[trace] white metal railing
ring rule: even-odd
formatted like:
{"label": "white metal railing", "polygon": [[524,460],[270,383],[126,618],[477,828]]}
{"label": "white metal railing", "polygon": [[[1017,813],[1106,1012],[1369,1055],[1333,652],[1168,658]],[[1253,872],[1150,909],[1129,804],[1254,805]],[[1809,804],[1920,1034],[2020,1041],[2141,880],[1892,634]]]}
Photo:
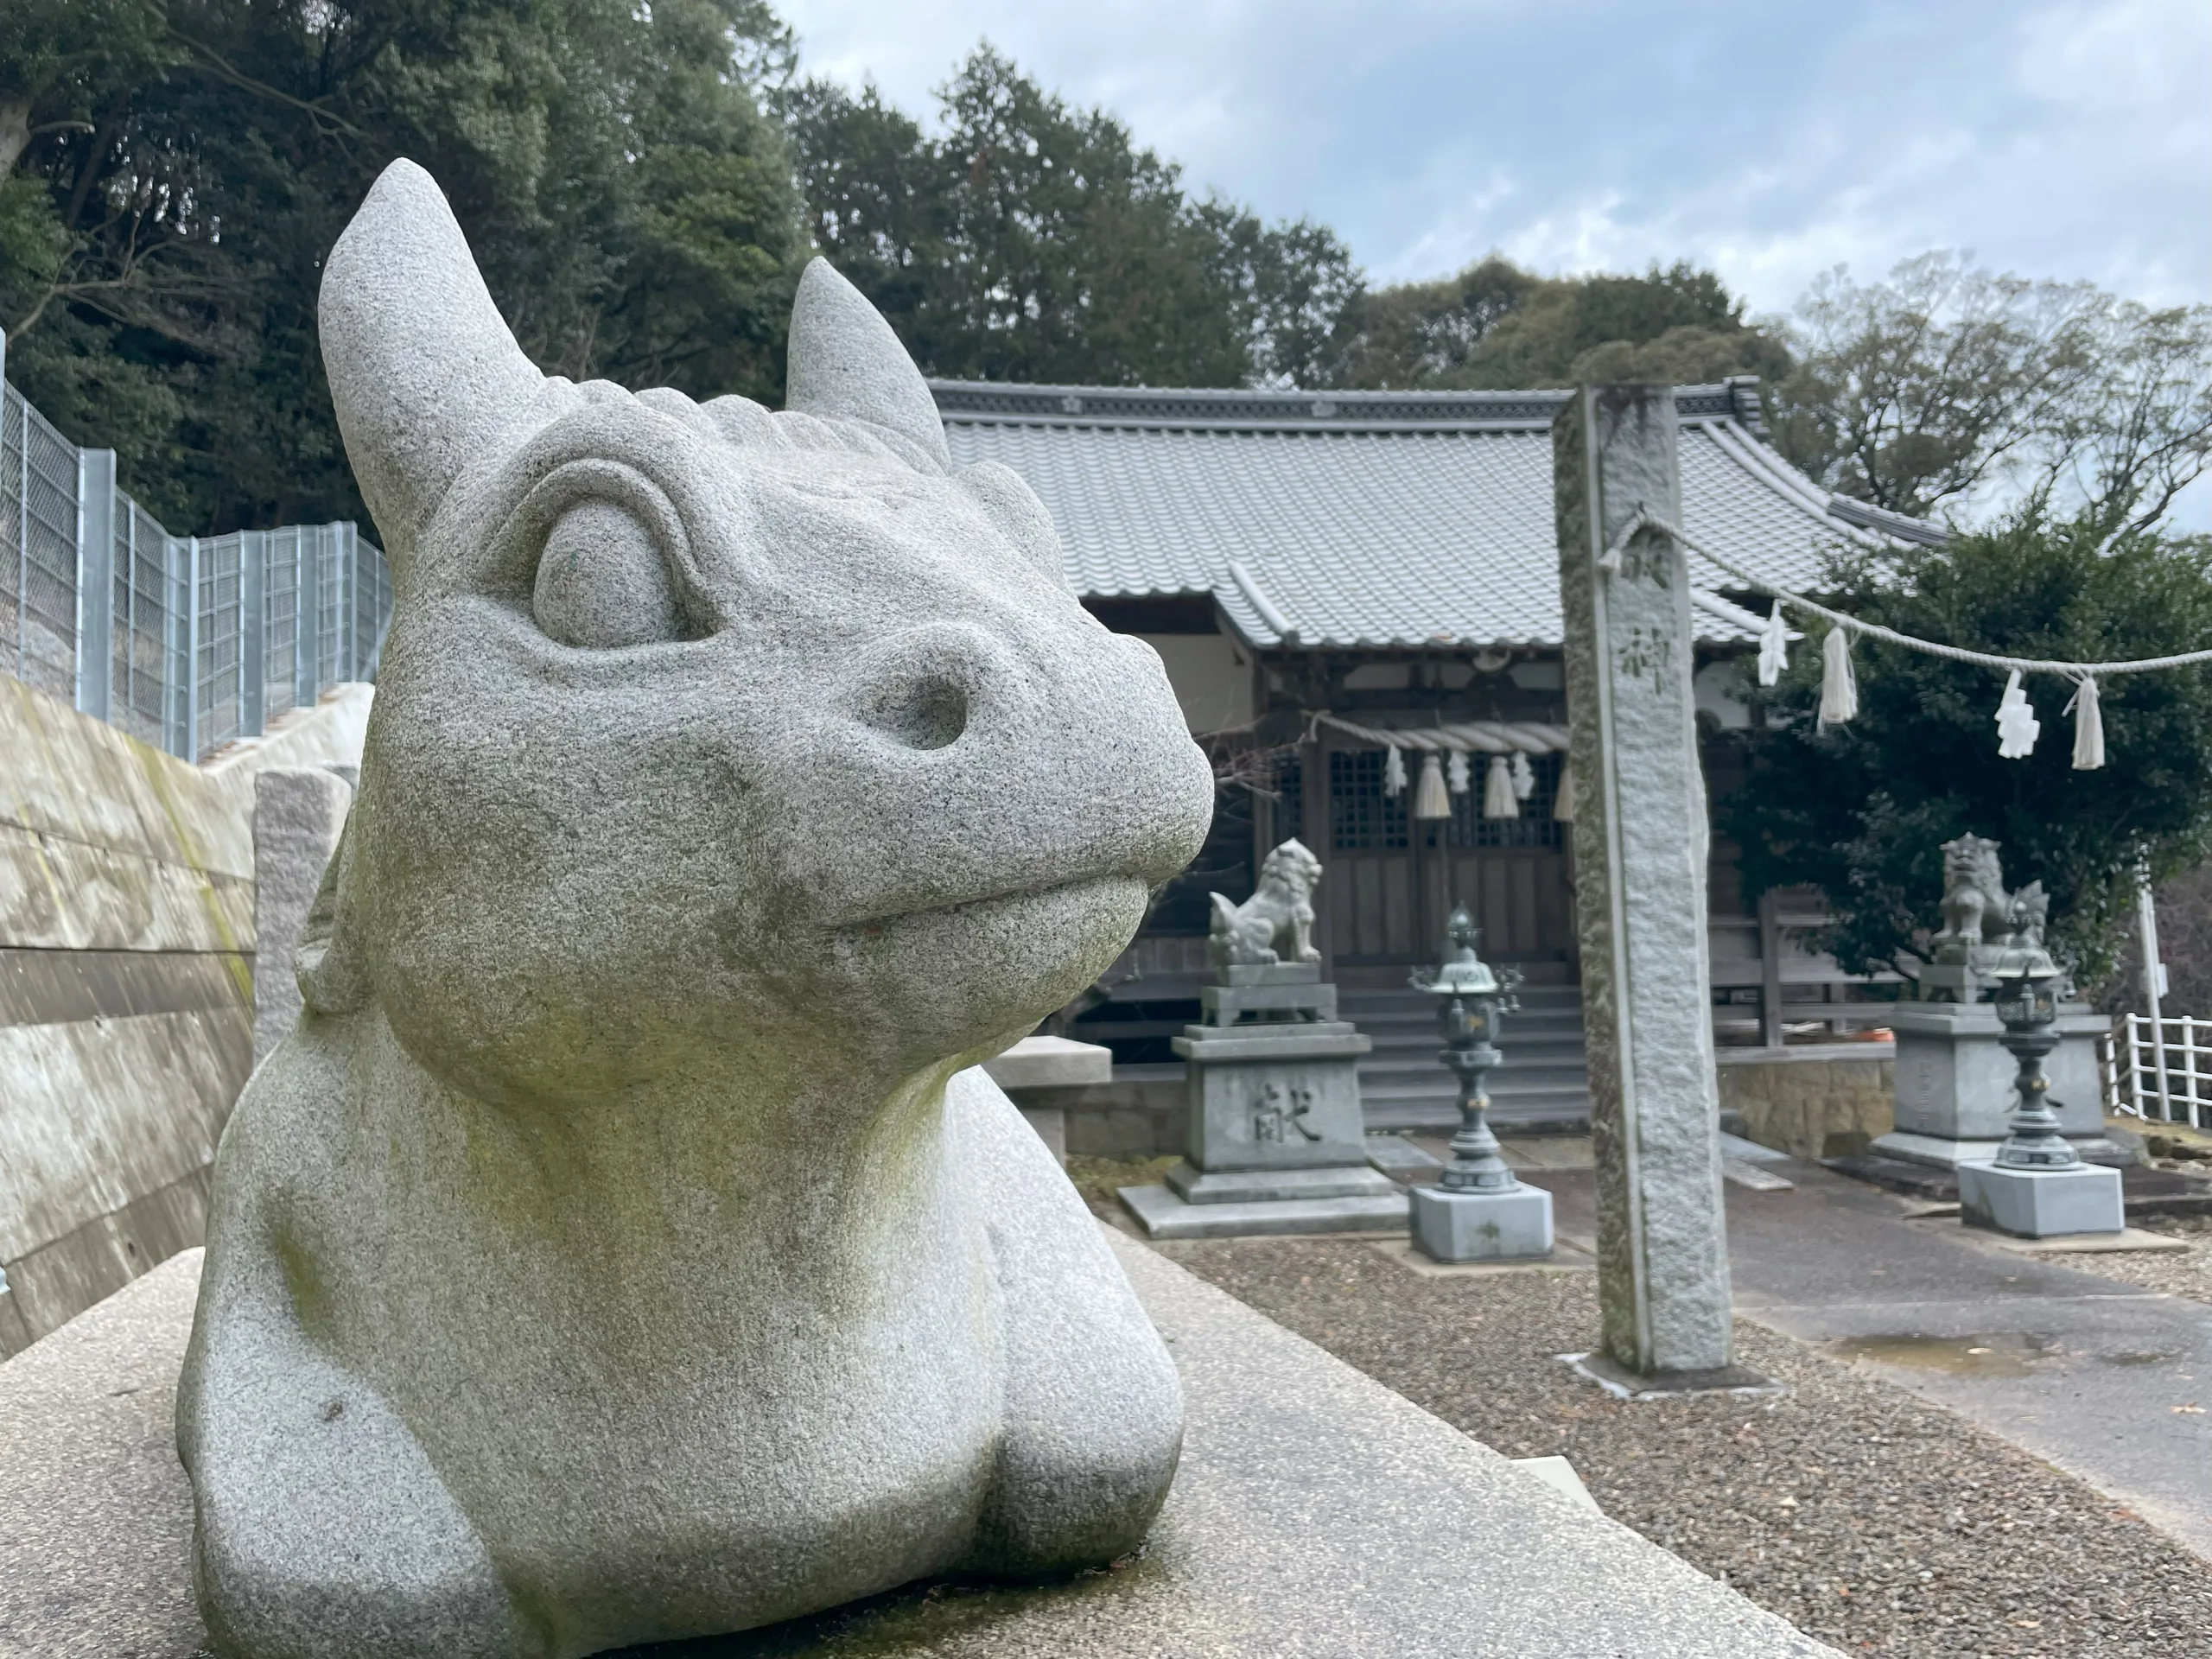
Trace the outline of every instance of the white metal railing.
{"label": "white metal railing", "polygon": [[2185,1123],[2196,1128],[2212,1126],[2212,1020],[2183,1016],[2151,1017],[2127,1013],[2114,1024],[2107,1100],[2108,1109],[2145,1120]]}
{"label": "white metal railing", "polygon": [[5,338],[0,334],[0,669],[184,760],[199,760],[232,740],[260,734],[268,721],[342,681],[372,679],[393,601],[383,554],[348,522],[198,537],[173,536],[115,483],[115,453],[71,445],[4,379]]}

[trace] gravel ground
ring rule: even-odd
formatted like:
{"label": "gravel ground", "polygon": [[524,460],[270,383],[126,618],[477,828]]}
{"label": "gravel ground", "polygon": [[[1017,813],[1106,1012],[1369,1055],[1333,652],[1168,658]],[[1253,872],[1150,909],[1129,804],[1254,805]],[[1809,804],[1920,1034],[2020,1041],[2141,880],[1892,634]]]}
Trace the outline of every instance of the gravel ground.
{"label": "gravel ground", "polygon": [[[2185,1239],[2190,1247],[2187,1252],[2053,1253],[2044,1258],[2068,1268],[2143,1288],[2212,1304],[2212,1228],[2198,1218],[2177,1219],[2154,1218],[2139,1223],[2145,1230]],[[2212,1651],[2212,1637],[2207,1637],[2208,1651]]]}
{"label": "gravel ground", "polygon": [[1594,1274],[1520,1274],[1446,1278],[1421,1277],[1356,1241],[1267,1239],[1167,1245],[1163,1253],[1506,1455],[1566,1454],[1605,1510],[1805,1630],[1844,1649],[1898,1656],[2130,1656],[2169,1659],[2212,1653],[2212,1567],[2082,1484],[1889,1382],[1763,1328],[1738,1321],[1739,1358],[1791,1387],[1783,1398],[1704,1397],[1634,1405],[1615,1402],[1572,1375],[1553,1356],[1592,1347],[1597,1325]]}

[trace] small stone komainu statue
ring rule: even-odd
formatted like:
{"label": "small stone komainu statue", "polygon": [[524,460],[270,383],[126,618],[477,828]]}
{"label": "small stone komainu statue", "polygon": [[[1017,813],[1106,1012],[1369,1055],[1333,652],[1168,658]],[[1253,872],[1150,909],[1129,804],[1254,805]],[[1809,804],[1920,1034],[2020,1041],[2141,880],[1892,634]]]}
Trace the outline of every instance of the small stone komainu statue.
{"label": "small stone komainu statue", "polygon": [[1181,1442],[1177,1375],[1084,1206],[996,1085],[974,1068],[1094,980],[1135,931],[1150,892],[1199,849],[1213,791],[1155,653],[1085,615],[1039,502],[1001,466],[953,467],[929,391],[881,317],[823,263],[805,271],[790,325],[789,409],[544,378],[515,346],[431,178],[406,162],[385,172],[329,257],[320,300],[324,353],[346,448],[391,557],[397,597],[355,803],[298,953],[305,1012],[250,1081],[220,1146],[201,1297],[179,1395],[179,1446],[196,1496],[196,1584],[215,1648],[231,1659],[547,1659],[772,1623],[937,1573],[1039,1573],[1107,1562],[1138,1544],[1166,1493]]}
{"label": "small stone komainu statue", "polygon": [[1262,862],[1259,882],[1252,897],[1238,906],[1219,893],[1211,893],[1210,955],[1217,967],[1272,965],[1280,963],[1319,963],[1322,955],[1310,937],[1315,918],[1312,894],[1324,871],[1319,861],[1294,837],[1272,849]]}

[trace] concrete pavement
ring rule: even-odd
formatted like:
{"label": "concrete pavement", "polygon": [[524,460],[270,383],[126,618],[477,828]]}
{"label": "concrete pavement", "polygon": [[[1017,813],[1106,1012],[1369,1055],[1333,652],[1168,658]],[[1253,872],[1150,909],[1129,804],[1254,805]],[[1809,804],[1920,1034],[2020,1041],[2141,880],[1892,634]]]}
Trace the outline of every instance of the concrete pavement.
{"label": "concrete pavement", "polygon": [[[2121,1502],[2199,1554],[2212,1559],[2212,1307],[2107,1281],[2064,1266],[2065,1256],[2020,1253],[1948,1217],[1909,1219],[1929,1207],[1798,1161],[1764,1165],[1796,1182],[1795,1190],[1763,1192],[1726,1187],[1732,1274],[1738,1313],[1877,1370],[1907,1389],[1941,1403]],[[1553,1192],[1558,1233],[1586,1241],[1595,1233],[1594,1192],[1587,1170],[1525,1166],[1521,1178]]]}

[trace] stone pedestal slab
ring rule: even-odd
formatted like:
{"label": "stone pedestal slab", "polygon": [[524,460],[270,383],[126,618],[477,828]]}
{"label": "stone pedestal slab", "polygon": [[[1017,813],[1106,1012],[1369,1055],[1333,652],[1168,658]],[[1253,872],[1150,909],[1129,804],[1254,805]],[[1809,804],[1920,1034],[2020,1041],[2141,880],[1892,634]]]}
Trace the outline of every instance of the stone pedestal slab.
{"label": "stone pedestal slab", "polygon": [[1020,1090],[1048,1087],[1065,1087],[1111,1082],[1113,1074],[1112,1051],[1105,1046],[1051,1036],[1032,1035],[982,1064],[983,1071],[1019,1102]]}
{"label": "stone pedestal slab", "polygon": [[1202,1171],[1368,1166],[1357,1071],[1357,1060],[1371,1048],[1371,1041],[1347,1023],[1332,1021],[1221,1027],[1191,1026],[1172,1046],[1187,1061],[1186,1095],[1189,1114],[1185,1158]]}
{"label": "stone pedestal slab", "polygon": [[1408,1203],[1404,1190],[1393,1187],[1388,1195],[1190,1204],[1164,1185],[1119,1189],[1117,1196],[1151,1239],[1169,1240],[1351,1232],[1403,1232],[1408,1224]]}
{"label": "stone pedestal slab", "polygon": [[1410,1194],[1410,1224],[1414,1245],[1435,1261],[1452,1263],[1543,1258],[1553,1249],[1552,1194],[1544,1189],[1520,1185],[1505,1192],[1454,1191],[1433,1186],[1414,1187]]}
{"label": "stone pedestal slab", "polygon": [[1172,1238],[1392,1229],[1406,1224],[1405,1192],[1369,1164],[1356,1065],[1372,1043],[1348,1023],[1312,1017],[1333,1003],[1335,987],[1320,984],[1309,964],[1281,967],[1233,969],[1214,1006],[1227,1008],[1241,995],[1281,994],[1292,1001],[1295,1017],[1188,1026],[1172,1046],[1186,1061],[1186,1132],[1184,1160],[1167,1173],[1166,1185],[1122,1189],[1122,1203],[1154,1237]]}
{"label": "stone pedestal slab", "polygon": [[[726,1644],[810,1659],[1217,1659],[1224,1652],[1309,1659],[1371,1655],[1573,1659],[1613,1654],[1710,1659],[1835,1659],[1834,1653],[1634,1532],[1537,1485],[1529,1471],[1130,1239],[1108,1239],[1176,1361],[1189,1427],[1171,1496],[1133,1570],[985,1588],[910,1587],[863,1605]],[[199,1258],[178,1257],[0,1370],[0,1652],[188,1659],[207,1643],[189,1583],[193,1495],[175,1457],[174,1399],[178,1363],[190,1329]],[[1468,1586],[1480,1586],[1479,1619],[1468,1618]]]}
{"label": "stone pedestal slab", "polygon": [[2079,1234],[2118,1234],[2125,1226],[2121,1179],[2118,1169],[2087,1164],[2060,1169],[2012,1169],[1989,1162],[1969,1162],[1957,1166],[1961,1217],[1967,1224],[1984,1227],[2024,1237],[2040,1238]]}
{"label": "stone pedestal slab", "polygon": [[1386,1197],[1402,1202],[1402,1189],[1372,1167],[1335,1166],[1305,1169],[1230,1170],[1208,1173],[1183,1160],[1169,1169],[1164,1179],[1168,1187],[1189,1204],[1250,1203],[1297,1199]]}
{"label": "stone pedestal slab", "polygon": [[1230,1027],[1244,1014],[1298,1013],[1321,1022],[1336,1020],[1338,988],[1332,984],[1315,984],[1309,982],[1292,981],[1271,983],[1211,985],[1200,988],[1200,1003],[1206,1024]]}
{"label": "stone pedestal slab", "polygon": [[[1894,1128],[1872,1143],[1878,1154],[1944,1167],[1993,1159],[2015,1102],[2016,1061],[2000,1045],[2003,1026],[1987,1003],[1905,1003],[1891,1020],[1896,1045]],[[2060,1046],[2045,1061],[2051,1106],[2059,1116],[2061,1131],[2087,1161],[2120,1165],[2128,1161],[2127,1154],[2103,1133],[2094,1039],[2107,1029],[2107,1021],[2077,1004],[2059,1015]]]}
{"label": "stone pedestal slab", "polygon": [[1108,1047],[1057,1037],[1035,1035],[1022,1039],[983,1065],[982,1070],[1006,1090],[1021,1115],[1064,1166],[1068,1154],[1066,1109],[1039,1092],[1110,1084],[1113,1075],[1112,1052]]}

